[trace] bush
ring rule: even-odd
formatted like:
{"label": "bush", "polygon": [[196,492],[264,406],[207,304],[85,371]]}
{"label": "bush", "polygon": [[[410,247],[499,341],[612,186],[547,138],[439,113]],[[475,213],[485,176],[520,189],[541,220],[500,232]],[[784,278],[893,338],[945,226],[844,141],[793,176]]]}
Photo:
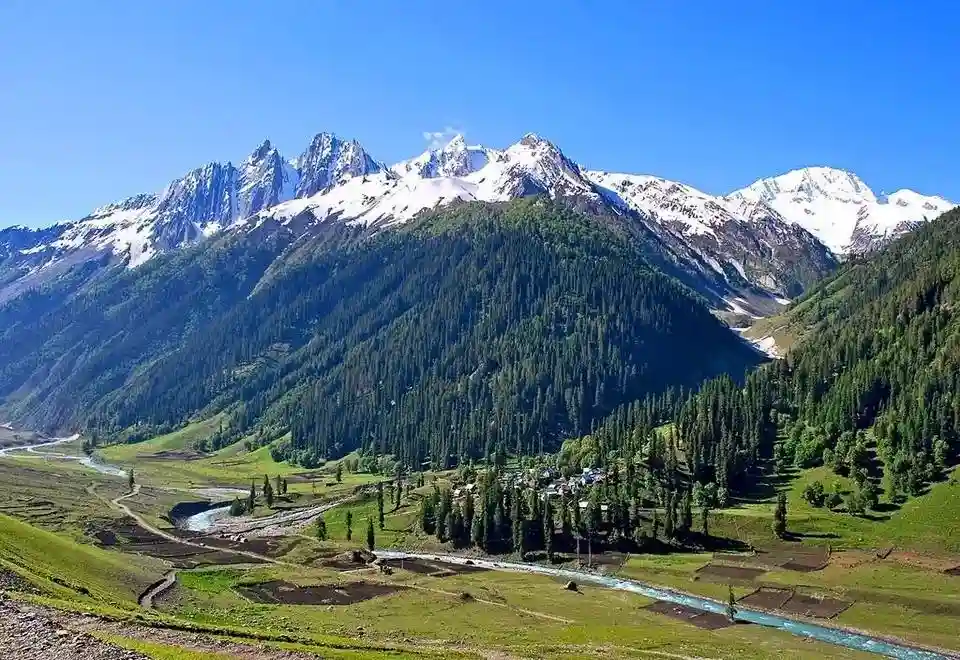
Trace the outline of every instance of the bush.
{"label": "bush", "polygon": [[824,506],[826,498],[826,493],[823,484],[819,481],[815,481],[807,485],[803,492],[803,497],[810,505],[818,508]]}

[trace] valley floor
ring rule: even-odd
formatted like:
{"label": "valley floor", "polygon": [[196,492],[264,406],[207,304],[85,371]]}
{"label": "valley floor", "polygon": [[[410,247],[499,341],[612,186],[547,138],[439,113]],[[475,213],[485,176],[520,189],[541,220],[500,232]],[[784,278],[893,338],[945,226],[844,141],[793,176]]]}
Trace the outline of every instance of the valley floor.
{"label": "valley floor", "polygon": [[[307,472],[272,462],[268,453],[230,448],[214,455],[170,462],[163,452],[184,450],[190,434],[106,450],[103,457],[133,470],[138,482],[131,493],[125,479],[95,472],[74,461],[17,453],[0,459],[0,488],[11,495],[0,503],[0,572],[9,627],[36,620],[43,631],[34,642],[55,645],[67,659],[75,646],[88,658],[478,657],[825,658],[871,657],[866,654],[755,625],[728,625],[721,615],[711,618],[642,596],[580,583],[571,591],[558,578],[428,561],[390,562],[381,567],[351,553],[364,541],[368,517],[376,520],[376,502],[365,489],[377,476],[346,474],[338,482],[331,467]],[[794,542],[777,544],[770,535],[769,501],[742,502],[711,517],[712,535],[748,544],[761,552],[671,552],[631,555],[607,553],[595,557],[595,570],[725,601],[731,585],[743,607],[778,610],[797,618],[897,638],[914,644],[960,651],[955,632],[960,621],[960,577],[955,535],[908,504],[885,520],[869,521],[803,507],[799,492],[810,475],[800,474],[788,485]],[[176,503],[205,499],[195,490],[214,486],[239,490],[264,474],[286,476],[290,491],[233,532],[206,535],[175,529],[169,514]],[[384,530],[376,529],[376,546],[444,553],[452,551],[416,530],[416,509],[421,492],[413,490],[385,517]],[[939,521],[960,517],[960,484],[948,479],[923,497],[939,503]],[[320,543],[306,514],[344,499],[349,501],[324,512],[329,540]],[[353,539],[347,541],[346,511],[353,515]],[[295,527],[270,523],[293,518]],[[886,537],[897,547],[877,546]],[[428,475],[443,482],[448,474]]]}

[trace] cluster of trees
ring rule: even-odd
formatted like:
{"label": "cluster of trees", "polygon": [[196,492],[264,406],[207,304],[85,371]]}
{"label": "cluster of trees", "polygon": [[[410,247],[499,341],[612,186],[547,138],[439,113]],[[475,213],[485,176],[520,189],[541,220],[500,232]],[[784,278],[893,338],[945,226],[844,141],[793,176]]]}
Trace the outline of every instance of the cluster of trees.
{"label": "cluster of trees", "polygon": [[709,536],[708,520],[711,509],[717,505],[714,488],[695,484],[692,488],[683,483],[677,471],[652,475],[627,463],[623,471],[615,461],[602,480],[573,494],[546,496],[544,489],[519,487],[496,465],[479,471],[473,487],[461,489],[462,495],[455,499],[453,490],[436,488],[420,502],[419,525],[423,531],[457,547],[477,547],[491,553],[515,552],[523,555],[529,552],[544,552],[550,559],[558,549],[591,552],[597,545],[639,548],[661,541],[682,541]]}
{"label": "cluster of trees", "polygon": [[[956,314],[960,301],[960,211],[953,211],[898,241],[868,260],[853,261],[834,279],[818,287],[791,309],[782,324],[807,334],[786,357],[751,372],[742,386],[725,376],[709,381],[674,407],[671,417],[666,406],[634,405],[618,410],[597,434],[601,447],[625,447],[630,452],[656,441],[650,435],[652,425],[670,418],[675,422],[671,428],[693,480],[713,480],[721,487],[733,490],[750,488],[757,473],[823,465],[852,480],[853,490],[842,499],[848,511],[857,515],[878,506],[881,484],[891,502],[921,493],[956,460],[960,443],[960,319]],[[807,501],[838,505],[839,494],[811,491]]]}
{"label": "cluster of trees", "polygon": [[[263,481],[260,493],[264,503],[266,504],[268,508],[272,508],[276,497],[286,495],[288,487],[287,480],[279,475],[276,476],[273,485],[268,476],[264,475]],[[237,516],[251,513],[255,510],[257,498],[257,491],[255,482],[251,481],[250,490],[245,502],[236,497],[231,504],[230,515]]]}

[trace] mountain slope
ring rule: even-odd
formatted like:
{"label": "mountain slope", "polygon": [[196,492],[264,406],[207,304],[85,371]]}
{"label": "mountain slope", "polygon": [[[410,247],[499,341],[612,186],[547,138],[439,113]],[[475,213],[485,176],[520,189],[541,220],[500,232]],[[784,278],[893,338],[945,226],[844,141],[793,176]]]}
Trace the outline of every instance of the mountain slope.
{"label": "mountain slope", "polygon": [[[678,438],[689,446],[704,448],[702,456],[751,434],[761,439],[753,452],[804,468],[825,464],[839,474],[851,477],[857,489],[845,501],[848,512],[877,509],[877,489],[884,489],[892,506],[908,495],[918,495],[960,458],[960,273],[960,209],[955,209],[879,250],[874,256],[849,261],[836,276],[817,286],[782,315],[765,321],[771,326],[789,328],[795,341],[785,358],[760,368],[747,379],[747,389],[720,382],[711,384],[691,400],[677,419]],[[780,428],[755,433],[750,420],[776,421]],[[704,419],[724,419],[723,425],[705,426]],[[777,438],[785,439],[775,448]]]}
{"label": "mountain slope", "polygon": [[833,271],[837,264],[835,257],[807,231],[784,220],[775,210],[763,203],[729,203],[683,184],[651,176],[588,172],[589,178],[620,204],[637,211],[659,235],[671,237],[678,250],[689,249],[691,260],[701,259],[706,265],[736,287],[755,287],[787,298],[799,295],[804,289]]}
{"label": "mountain slope", "polygon": [[759,180],[749,186],[730,195],[729,199],[736,202],[764,203],[773,208],[790,222],[808,230],[836,254],[862,254],[878,247],[953,208],[954,204],[940,197],[922,195],[910,190],[900,190],[889,195],[876,195],[856,174],[825,167],[812,167],[792,171],[776,177]]}
{"label": "mountain slope", "polygon": [[399,452],[408,459],[482,453],[491,442],[526,451],[552,446],[566,434],[581,434],[618,404],[676,385],[690,386],[717,373],[742,374],[759,357],[710,314],[701,299],[644,263],[626,235],[604,221],[572,212],[564,205],[533,198],[500,205],[462,204],[424,217],[402,229],[365,238],[343,225],[331,225],[328,235],[299,242],[276,260],[276,246],[224,236],[210,248],[179,252],[85,289],[61,293],[67,301],[55,306],[38,294],[3,307],[0,393],[9,397],[4,411],[13,418],[55,427],[77,425],[111,435],[128,428],[164,429],[202,411],[229,410],[231,438],[254,431],[267,440],[292,432],[289,453],[308,463],[315,457],[339,455],[361,445]]}

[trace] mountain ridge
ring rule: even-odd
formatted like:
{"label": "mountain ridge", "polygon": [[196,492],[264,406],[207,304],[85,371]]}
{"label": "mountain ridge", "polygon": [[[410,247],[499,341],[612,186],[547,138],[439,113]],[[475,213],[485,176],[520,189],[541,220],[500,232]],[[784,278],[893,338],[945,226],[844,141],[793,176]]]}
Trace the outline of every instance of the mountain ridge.
{"label": "mountain ridge", "polygon": [[840,207],[846,215],[834,223],[848,230],[857,252],[871,250],[928,218],[921,211],[931,212],[951,203],[904,189],[880,201],[856,175],[828,168],[806,168],[763,180],[720,197],[662,177],[588,170],[566,156],[554,143],[532,132],[503,150],[468,144],[461,134],[442,146],[390,166],[374,159],[358,142],[321,131],[297,158],[287,159],[266,139],[239,164],[210,162],[185,174],[157,193],[140,194],[96,209],[88,216],[43,230],[0,231],[1,268],[13,274],[2,277],[16,286],[0,286],[0,301],[44,281],[70,264],[101,257],[134,269],[160,253],[190,245],[223,231],[248,231],[267,222],[296,226],[299,235],[329,221],[384,228],[405,223],[424,210],[460,201],[503,201],[531,195],[543,195],[626,215],[659,236],[674,260],[700,281],[698,289],[714,292],[718,309],[764,316],[782,300],[797,296],[814,281],[832,271],[845,253],[830,226],[806,220],[794,198],[802,194],[828,210]]}

